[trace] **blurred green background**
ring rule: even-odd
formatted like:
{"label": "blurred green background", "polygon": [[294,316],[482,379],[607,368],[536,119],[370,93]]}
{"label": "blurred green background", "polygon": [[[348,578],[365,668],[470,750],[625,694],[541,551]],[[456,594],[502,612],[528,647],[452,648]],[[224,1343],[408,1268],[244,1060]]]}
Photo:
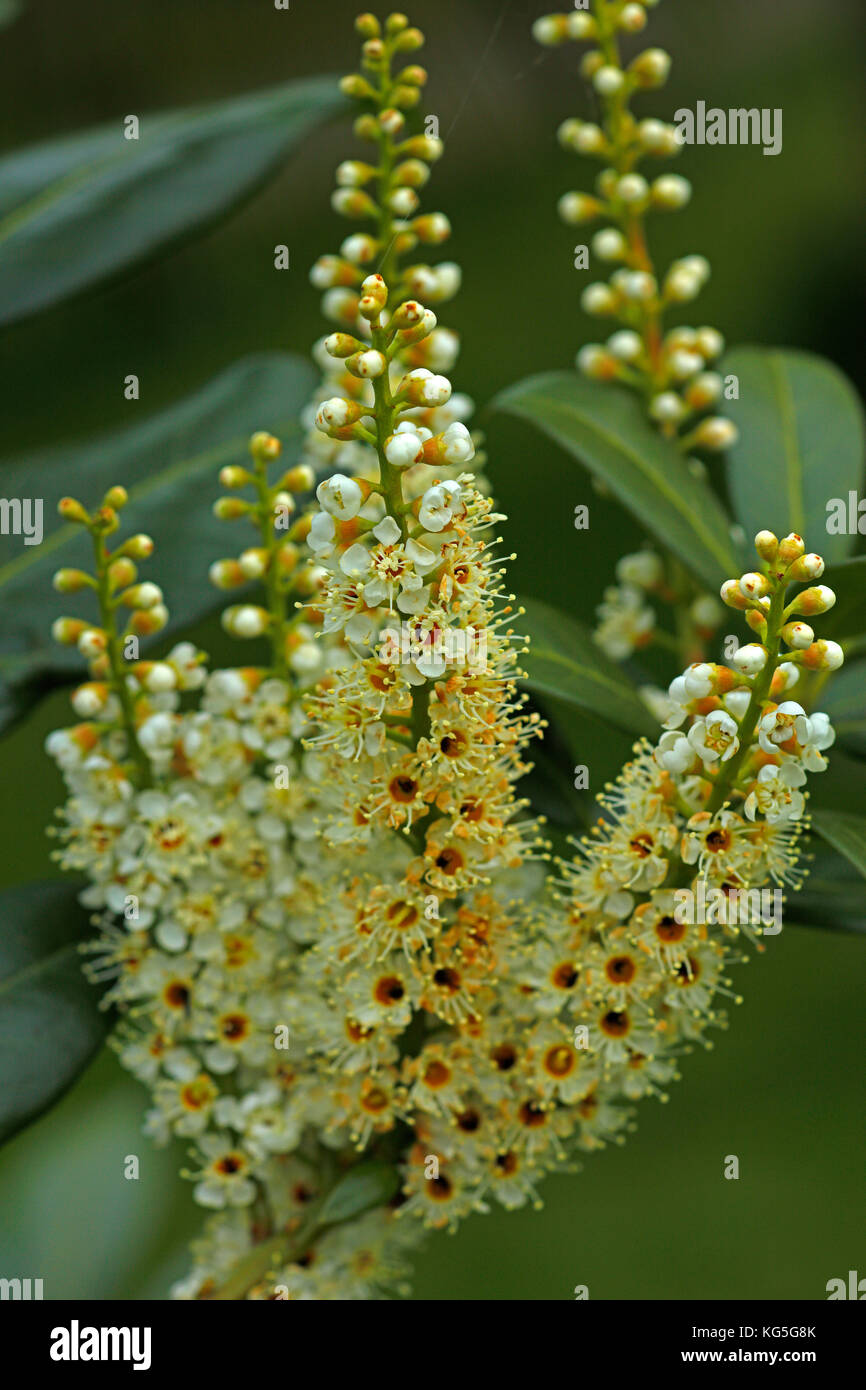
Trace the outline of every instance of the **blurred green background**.
{"label": "blurred green background", "polygon": [[[822,1298],[827,1280],[864,1265],[862,1002],[866,988],[866,942],[820,930],[786,929],[736,980],[746,999],[712,1053],[687,1057],[668,1106],[645,1102],[629,1143],[587,1160],[583,1174],[547,1183],[545,1211],[473,1219],[454,1237],[434,1237],[417,1263],[416,1299],[569,1299],[575,1284],[588,1284],[591,1298]],[[756,147],[688,149],[676,165],[696,186],[689,209],[652,225],[658,259],[699,251],[713,262],[713,280],[683,321],[716,325],[730,341],[801,346],[829,356],[864,388],[862,8],[861,0],[663,0],[641,42],[669,49],[675,64],[667,90],[641,99],[640,112],[668,116],[685,104],[783,108],[784,153],[766,159]],[[577,347],[600,331],[577,307],[586,276],[573,268],[573,245],[587,237],[556,219],[555,200],[567,188],[587,187],[595,168],[559,151],[554,132],[564,116],[591,112],[572,49],[540,50],[528,35],[543,3],[420,0],[408,14],[427,33],[430,80],[420,110],[438,116],[447,147],[423,201],[451,216],[455,236],[447,252],[464,267],[464,290],[442,317],[465,336],[454,384],[484,405],[499,388],[532,371],[571,365]],[[306,267],[346,234],[328,204],[335,164],[358,150],[344,121],[314,134],[273,182],[224,225],[135,276],[6,331],[0,344],[0,457],[130,422],[122,377],[140,375],[142,413],[181,399],[245,353],[277,348],[304,352],[323,328]],[[349,70],[355,62],[354,2],[293,0],[285,13],[266,0],[76,0],[33,0],[0,38],[0,151],[114,118],[224,97],[300,75]],[[160,1297],[185,1267],[184,1243],[199,1217],[176,1173],[184,1150],[156,1152],[138,1133],[146,1095],[106,1053],[56,1109],[0,1153],[0,1273],[44,1278],[47,1297]],[[496,492],[508,514],[514,585],[587,620],[617,556],[640,540],[640,529],[540,437],[482,413]],[[41,747],[46,732],[69,720],[66,698],[58,692],[1,743],[3,884],[53,873],[43,829],[62,795]],[[589,763],[594,787],[617,770],[629,741],[584,718],[566,731],[573,760]],[[211,623],[196,635],[217,658],[228,653]],[[573,531],[573,507],[591,503],[590,532]],[[141,1156],[141,1182],[123,1180],[123,1158]],[[292,271],[273,270],[275,244],[289,245]],[[722,1177],[727,1154],[740,1158],[740,1180]]]}

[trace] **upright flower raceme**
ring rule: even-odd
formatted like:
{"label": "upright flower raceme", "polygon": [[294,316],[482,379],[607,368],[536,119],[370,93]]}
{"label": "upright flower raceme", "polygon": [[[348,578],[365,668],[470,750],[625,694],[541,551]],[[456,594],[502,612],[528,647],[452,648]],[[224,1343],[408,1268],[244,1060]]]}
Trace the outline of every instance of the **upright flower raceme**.
{"label": "upright flower raceme", "polygon": [[[423,46],[425,36],[398,12],[381,24],[371,13],[359,16],[355,26],[363,37],[362,70],[343,79],[343,90],[365,108],[354,123],[355,135],[373,151],[368,159],[345,160],[338,168],[332,206],[341,217],[370,228],[353,232],[342,241],[338,253],[321,256],[311,270],[312,285],[323,291],[322,309],[335,330],[315,344],[314,355],[324,374],[304,419],[307,430],[302,460],[319,476],[326,471],[369,477],[376,476],[376,457],[367,440],[319,431],[315,422],[322,404],[337,395],[354,406],[373,404],[373,381],[385,371],[393,383],[410,369],[433,382],[418,400],[417,424],[433,433],[469,421],[474,405],[468,396],[458,393],[444,397],[433,381],[453,367],[459,352],[459,335],[437,322],[436,310],[455,296],[461,286],[461,269],[453,260],[429,264],[425,257],[451,238],[451,225],[444,213],[421,211],[421,193],[444,149],[438,134],[408,134],[406,113],[417,106],[428,74],[410,58]],[[388,285],[388,310],[416,297],[426,305],[423,322],[407,325],[388,362],[371,344],[369,317],[362,312],[363,282],[375,270]],[[424,473],[409,466],[404,482],[408,494],[424,484]],[[444,476],[452,476],[448,459],[439,463]]]}
{"label": "upright flower raceme", "polygon": [[[799,846],[805,819],[807,775],[822,771],[835,736],[825,713],[808,713],[793,696],[799,678],[840,667],[843,655],[837,643],[818,639],[803,618],[825,612],[834,602],[833,590],[813,582],[823,573],[823,561],[794,534],[780,541],[768,531],[755,537],[762,569],[725,582],[720,593],[725,604],[743,613],[757,640],[741,646],[729,664],[693,663],[670,684],[665,731],[655,747],[638,744],[635,759],[600,799],[604,816],[571,863],[561,866],[561,913],[546,928],[553,959],[570,945],[580,976],[574,1018],[584,1023],[585,1066],[593,1080],[592,1105],[600,1126],[615,1134],[624,1121],[616,1102],[656,1091],[673,1075],[682,1048],[725,1020],[717,1010],[716,997],[729,993],[728,966],[744,958],[737,945],[742,932],[756,941],[764,931],[779,932],[783,889],[799,887],[804,875]],[[809,585],[791,598],[790,585]]]}
{"label": "upright flower raceme", "polygon": [[[676,260],[662,276],[655,266],[647,238],[647,217],[684,208],[691,198],[691,184],[677,173],[643,174],[640,167],[676,156],[681,148],[675,126],[655,118],[637,118],[630,109],[633,97],[663,87],[670,69],[670,57],[662,48],[643,48],[626,64],[621,57],[621,42],[644,31],[649,5],[625,0],[591,0],[587,10],[539,18],[532,29],[538,42],[550,46],[573,41],[590,44],[581,61],[581,74],[590,82],[599,107],[598,122],[569,118],[559,127],[559,141],[566,150],[602,162],[594,192],[569,191],[559,200],[560,217],[571,226],[597,226],[589,243],[593,259],[615,266],[608,281],[595,281],[585,288],[580,301],[585,312],[615,326],[604,344],[586,344],[577,355],[578,369],[594,381],[620,383],[639,395],[653,424],[690,457],[690,466],[699,473],[706,471],[698,455],[722,452],[736,442],[736,426],[717,410],[723,395],[723,378],[713,365],[725,349],[722,336],[714,327],[665,327],[666,316],[695,301],[710,275],[710,265],[704,256],[693,253]],[[678,603],[685,608],[683,627],[684,651],[698,656],[719,625],[723,613],[714,597],[697,592],[691,579],[676,562],[645,552],[623,558],[615,585],[606,590],[595,638],[613,659],[620,660],[659,637],[654,604]]]}

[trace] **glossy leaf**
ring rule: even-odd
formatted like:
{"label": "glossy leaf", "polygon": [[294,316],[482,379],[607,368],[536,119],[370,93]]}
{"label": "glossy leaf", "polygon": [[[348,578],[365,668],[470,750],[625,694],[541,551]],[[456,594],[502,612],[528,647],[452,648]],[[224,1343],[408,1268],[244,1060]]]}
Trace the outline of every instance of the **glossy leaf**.
{"label": "glossy leaf", "polygon": [[853,638],[863,639],[866,632],[866,556],[858,556],[827,566],[820,582],[832,588],[836,595],[836,602],[833,608],[816,619],[814,626],[818,636],[834,639],[843,643]]}
{"label": "glossy leaf", "polygon": [[89,914],[77,904],[75,889],[62,882],[36,882],[0,893],[0,1141],[5,1141],[53,1104],[71,1085],[102,1044],[110,1023],[109,1015],[98,1008],[99,992],[85,980],[78,944],[90,934]]}
{"label": "glossy leaf", "polygon": [[[811,818],[814,829],[832,848],[842,855],[866,878],[866,819],[859,816],[835,810],[816,809],[811,812]],[[866,906],[866,886],[862,890],[864,897],[864,906]]]}
{"label": "glossy leaf", "polygon": [[655,736],[659,727],[619,667],[609,659],[593,641],[589,632],[571,617],[535,599],[522,598],[521,605],[526,610],[519,620],[519,631],[526,632],[530,639],[530,650],[519,659],[527,674],[526,686],[540,695],[557,697],[575,706],[585,709],[632,733]]}
{"label": "glossy leaf", "polygon": [[317,1224],[323,1226],[344,1222],[360,1215],[373,1208],[383,1206],[394,1196],[400,1184],[398,1171],[390,1164],[379,1161],[359,1162],[340,1178],[327,1195],[317,1216]]}
{"label": "glossy leaf", "polygon": [[781,537],[793,531],[803,536],[808,547],[831,561],[842,560],[852,549],[856,535],[828,533],[828,500],[842,499],[847,514],[849,492],[861,488],[866,450],[863,410],[852,385],[832,363],[808,353],[748,347],[729,353],[721,368],[725,375],[735,374],[739,381],[739,400],[725,402],[724,411],[738,426],[740,438],[727,457],[729,491],[736,515],[750,539],[761,529],[770,529]]}
{"label": "glossy leaf", "polygon": [[685,566],[715,592],[723,580],[742,570],[729,534],[730,518],[707,484],[693,475],[677,448],[658,434],[648,422],[638,401],[627,392],[588,381],[576,373],[558,372],[529,377],[496,396],[492,407],[528,422],[584,465],[594,476],[603,481],[658,541],[678,556]]}
{"label": "glossy leaf", "polygon": [[313,126],[344,103],[336,79],[328,77],[293,82],[207,105],[140,116],[139,139],[126,139],[123,116],[104,126],[23,149],[0,160],[0,324],[16,321],[154,256],[162,248],[210,225],[263,182]]}
{"label": "glossy leaf", "polygon": [[23,713],[38,689],[38,677],[49,671],[84,672],[83,664],[76,651],[58,647],[50,640],[50,624],[59,614],[93,615],[91,594],[60,596],[53,591],[50,578],[59,566],[88,567],[92,560],[89,538],[76,526],[61,524],[56,512],[57,500],[70,491],[88,506],[96,505],[109,485],[123,482],[131,497],[123,513],[124,532],[145,531],[154,537],[157,549],[152,559],[140,565],[140,574],[162,585],[171,615],[170,626],[159,635],[160,642],[226,602],[208,581],[209,564],[238,550],[238,532],[212,515],[212,503],[221,492],[217,473],[225,463],[246,461],[249,436],[263,428],[288,441],[287,462],[298,439],[298,415],[316,380],[312,367],[303,359],[273,352],[240,360],[190,398],[111,434],[71,446],[51,448],[3,466],[4,490],[9,497],[32,497],[34,478],[44,502],[44,539],[41,545],[25,545],[21,537],[0,537],[0,600],[4,614],[0,644],[0,675],[7,684],[6,697],[0,700],[0,719]]}
{"label": "glossy leaf", "polygon": [[833,674],[819,701],[821,709],[830,715],[833,728],[836,734],[836,746],[854,757],[866,758],[866,664],[861,660],[847,665]]}

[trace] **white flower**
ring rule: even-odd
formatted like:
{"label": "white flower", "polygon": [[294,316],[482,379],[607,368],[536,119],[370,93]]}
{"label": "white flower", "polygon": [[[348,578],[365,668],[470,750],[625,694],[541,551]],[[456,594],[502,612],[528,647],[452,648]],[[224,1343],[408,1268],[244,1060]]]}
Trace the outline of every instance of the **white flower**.
{"label": "white flower", "polygon": [[417,432],[412,428],[405,429],[401,426],[386,442],[384,448],[386,458],[394,467],[406,467],[417,461],[423,447],[423,440]]}
{"label": "white flower", "polygon": [[460,486],[452,482],[443,482],[428,488],[422,497],[419,512],[419,521],[426,531],[439,532],[451,524],[454,511],[460,497]]}
{"label": "white flower", "polygon": [[787,701],[763,716],[758,725],[759,744],[764,751],[777,756],[780,750],[779,746],[786,744],[793,736],[801,746],[810,742],[810,721],[802,707],[797,702]]}
{"label": "white flower", "polygon": [[827,766],[827,759],[823,757],[823,750],[832,746],[835,740],[835,732],[826,713],[817,712],[808,716],[809,735],[804,745],[801,760],[803,766],[810,772],[824,771]]}
{"label": "white flower", "polygon": [[318,485],[316,496],[324,511],[342,521],[351,520],[357,516],[363,501],[363,492],[358,483],[353,479],[340,474],[335,474]]}
{"label": "white flower", "polygon": [[336,530],[333,518],[327,512],[320,512],[313,517],[306,543],[316,556],[324,558],[333,552]]}
{"label": "white flower", "polygon": [[[707,663],[693,663],[682,674],[683,689],[689,700],[705,698],[711,694],[713,689],[713,668]],[[672,698],[677,698],[671,689]]]}
{"label": "white flower", "polygon": [[718,760],[725,762],[735,754],[739,748],[738,727],[730,715],[721,710],[715,710],[704,719],[697,719],[689,730],[687,737],[689,743],[705,764],[710,764]]}
{"label": "white flower", "polygon": [[453,422],[439,438],[442,457],[449,463],[458,464],[468,462],[474,457],[475,449],[468,429],[460,422]]}
{"label": "white flower", "polygon": [[373,534],[383,545],[390,546],[396,545],[400,541],[401,535],[400,528],[392,516],[386,515],[373,529]]}
{"label": "white flower", "polygon": [[663,734],[654,752],[654,758],[658,765],[666,771],[676,774],[684,772],[692,763],[694,759],[694,751],[689,738],[679,732],[670,731]]}
{"label": "white flower", "polygon": [[616,577],[621,583],[644,589],[654,588],[663,578],[663,568],[660,557],[651,551],[645,550],[621,557],[616,566]]}
{"label": "white flower", "polygon": [[805,775],[796,763],[788,761],[781,766],[767,765],[760,770],[754,787],[746,799],[744,809],[746,816],[754,821],[759,810],[769,824],[799,819],[803,812],[805,801],[803,794],[795,788],[805,780]]}
{"label": "white flower", "polygon": [[344,574],[353,579],[360,578],[369,571],[371,564],[370,553],[362,543],[356,542],[347,548],[340,559],[340,568]]}

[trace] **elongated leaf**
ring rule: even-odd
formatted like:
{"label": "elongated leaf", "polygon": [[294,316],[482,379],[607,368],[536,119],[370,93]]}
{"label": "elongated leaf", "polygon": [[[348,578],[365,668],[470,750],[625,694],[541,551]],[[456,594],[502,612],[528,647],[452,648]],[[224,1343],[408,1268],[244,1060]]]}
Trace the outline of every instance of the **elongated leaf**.
{"label": "elongated leaf", "polygon": [[831,587],[837,596],[834,607],[815,621],[816,635],[843,642],[855,638],[863,638],[866,633],[866,556],[859,556],[827,566],[821,582]]}
{"label": "elongated leaf", "polygon": [[813,834],[807,839],[806,858],[811,861],[808,874],[803,888],[788,895],[785,907],[785,921],[824,930],[866,932],[866,888],[861,877],[848,859],[842,856],[828,843]]}
{"label": "elongated leaf", "polygon": [[763,528],[782,536],[794,531],[804,537],[808,547],[830,561],[843,559],[851,551],[856,535],[828,533],[828,501],[841,498],[847,514],[849,491],[857,491],[862,484],[866,446],[863,411],[857,395],[845,376],[829,361],[807,353],[747,346],[731,352],[725,360],[721,371],[739,378],[739,400],[726,402],[725,410],[739,427],[739,439],[728,455],[729,492],[737,516],[750,538]]}
{"label": "elongated leaf", "polygon": [[845,750],[849,755],[860,758],[866,758],[866,664],[861,660],[846,665],[834,674],[820,698],[820,707],[830,715],[837,739],[837,746]]}
{"label": "elongated leaf", "polygon": [[[843,855],[858,871],[866,879],[866,819],[849,813],[820,809],[812,811],[811,818],[815,831],[839,853]],[[866,907],[866,887],[863,887],[864,905]]]}
{"label": "elongated leaf", "polygon": [[326,1198],[318,1215],[318,1224],[327,1225],[343,1222],[360,1215],[370,1209],[384,1205],[393,1197],[399,1186],[399,1176],[393,1165],[380,1161],[371,1161],[357,1164],[339,1179]]}
{"label": "elongated leaf", "polygon": [[77,526],[61,525],[55,511],[58,500],[69,491],[88,505],[96,505],[110,484],[124,483],[132,499],[122,514],[125,529],[151,533],[158,544],[154,559],[141,565],[141,577],[151,577],[163,586],[172,621],[158,641],[187,626],[225,601],[207,580],[211,561],[237,552],[239,539],[229,524],[217,520],[210,509],[220,490],[217,473],[225,463],[246,461],[249,435],[259,428],[288,440],[287,462],[296,443],[298,415],[316,377],[306,360],[274,352],[240,360],[191,398],[96,440],[39,452],[2,468],[6,497],[28,498],[37,490],[44,501],[44,539],[40,545],[25,545],[22,537],[0,536],[0,603],[3,609],[0,672],[12,689],[0,703],[0,716],[23,712],[35,680],[46,671],[83,670],[78,654],[52,644],[49,628],[54,618],[64,613],[94,616],[92,595],[60,596],[51,589],[51,576],[59,566],[91,566],[90,540]]}
{"label": "elongated leaf", "polygon": [[633,733],[653,736],[659,732],[658,726],[620,669],[596,646],[587,630],[571,617],[535,599],[522,598],[521,604],[527,612],[520,619],[520,629],[530,637],[530,651],[520,658],[528,677],[525,684],[540,695],[554,696],[593,713]]}
{"label": "elongated leaf", "polygon": [[316,78],[282,85],[216,103],[150,115],[140,115],[139,139],[126,139],[123,116],[111,124],[25,149],[0,161],[0,324],[18,320],[151,257],[166,245],[211,224],[264,181],[315,123],[336,110],[344,102],[334,78]]}
{"label": "elongated leaf", "polygon": [[0,1142],[5,1141],[53,1104],[70,1086],[101,1045],[110,1025],[109,1015],[98,1008],[98,992],[84,979],[78,943],[88,935],[88,914],[76,903],[76,890],[61,882],[38,882],[14,888],[0,894]]}
{"label": "elongated leaf", "polygon": [[729,534],[730,520],[721,504],[705,483],[692,475],[676,446],[660,437],[647,421],[638,402],[629,393],[588,381],[576,373],[560,372],[531,376],[497,395],[492,407],[529,422],[578,460],[607,485],[646,528],[712,590],[741,569]]}

